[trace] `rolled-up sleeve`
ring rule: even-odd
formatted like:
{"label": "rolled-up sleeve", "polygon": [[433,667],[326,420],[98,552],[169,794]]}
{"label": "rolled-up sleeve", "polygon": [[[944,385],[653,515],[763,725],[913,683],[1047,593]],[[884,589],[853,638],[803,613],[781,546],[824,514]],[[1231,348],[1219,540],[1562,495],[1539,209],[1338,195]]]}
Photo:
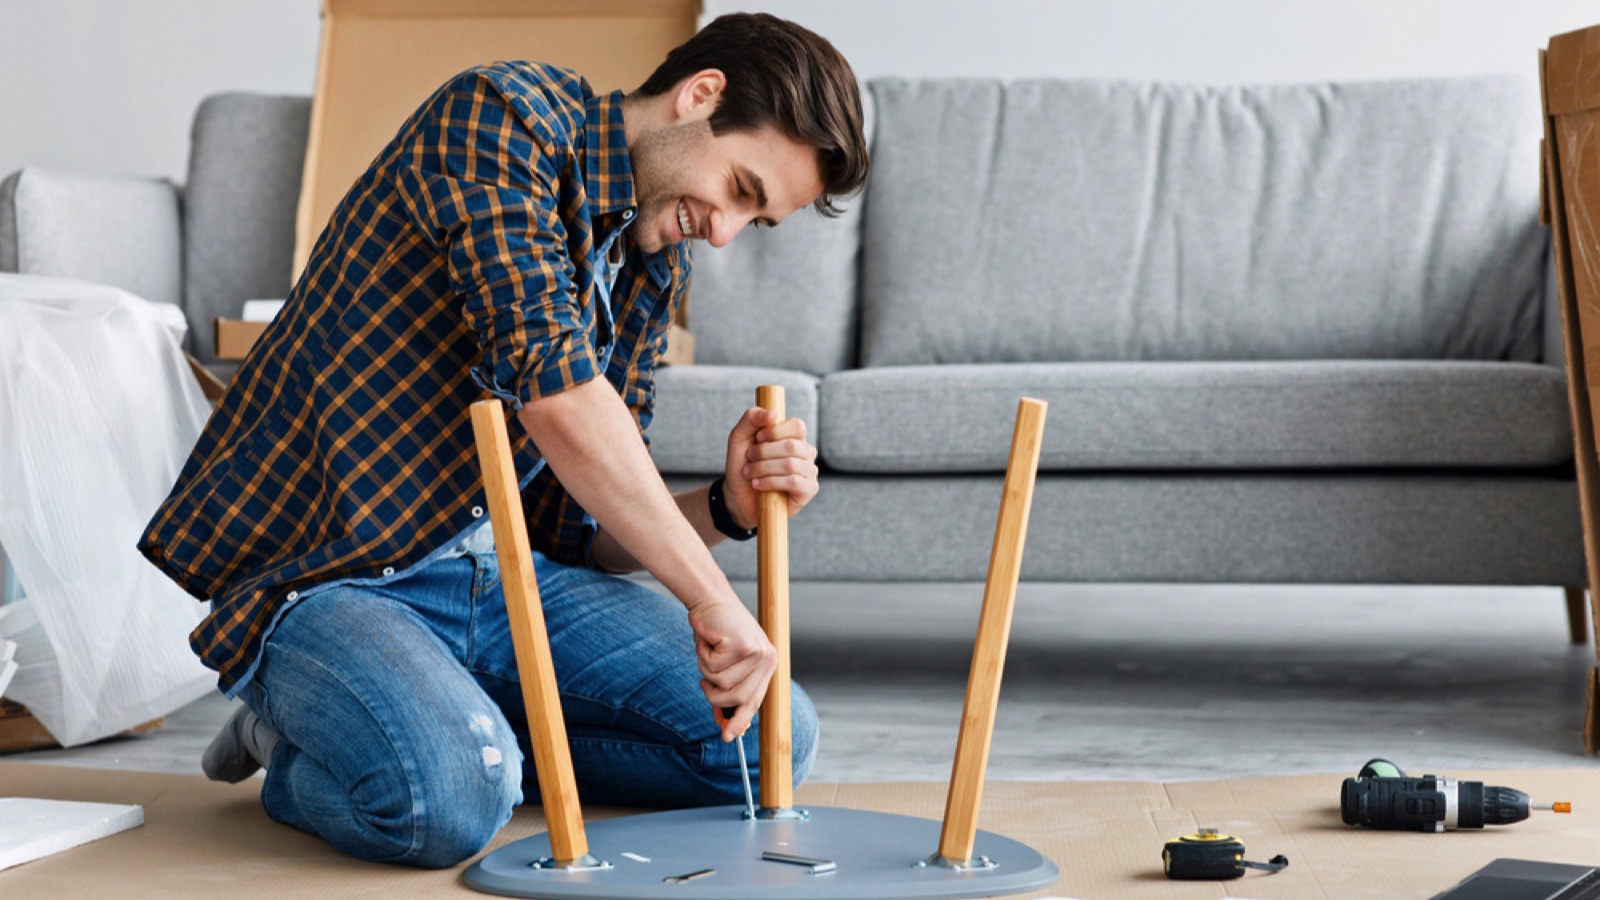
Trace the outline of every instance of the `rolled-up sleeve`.
{"label": "rolled-up sleeve", "polygon": [[452,290],[462,302],[464,323],[476,334],[482,357],[470,374],[480,386],[517,408],[535,399],[573,387],[600,375],[599,361],[589,338],[589,311],[579,306],[558,184],[565,175],[552,160],[571,156],[551,152],[560,132],[545,122],[529,122],[514,112],[492,81],[471,71],[445,86],[418,115],[424,117],[396,161],[396,186],[405,213],[424,238],[443,251]]}

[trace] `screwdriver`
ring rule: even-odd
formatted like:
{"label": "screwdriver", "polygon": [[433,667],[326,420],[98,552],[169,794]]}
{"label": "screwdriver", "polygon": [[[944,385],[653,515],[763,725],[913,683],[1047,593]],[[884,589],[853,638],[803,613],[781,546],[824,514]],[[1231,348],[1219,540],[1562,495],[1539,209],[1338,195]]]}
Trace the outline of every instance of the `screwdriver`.
{"label": "screwdriver", "polygon": [[[741,735],[735,739],[741,771],[744,792],[746,800],[746,818],[755,820],[755,809],[746,754]],[[721,719],[717,724],[722,725],[733,716],[736,711],[735,707],[724,707],[720,709]]]}

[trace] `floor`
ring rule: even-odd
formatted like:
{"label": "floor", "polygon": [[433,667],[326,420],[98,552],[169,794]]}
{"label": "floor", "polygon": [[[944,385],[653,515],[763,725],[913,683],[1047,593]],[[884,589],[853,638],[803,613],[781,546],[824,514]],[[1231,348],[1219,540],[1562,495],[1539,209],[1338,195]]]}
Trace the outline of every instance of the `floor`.
{"label": "floor", "polygon": [[[1370,756],[1385,756],[1409,771],[1589,766],[1580,732],[1588,668],[1595,663],[1594,649],[1569,644],[1562,593],[1552,588],[1074,585],[1024,584],[1019,593],[988,777],[1009,780],[1186,780],[1267,774],[1355,772]],[[812,779],[830,782],[948,779],[982,589],[980,584],[795,584],[792,590],[793,670],[818,704],[824,737]],[[197,774],[200,752],[232,706],[213,696],[172,714],[164,730],[84,747],[13,755],[10,760]],[[753,600],[754,585],[739,584],[741,595]]]}

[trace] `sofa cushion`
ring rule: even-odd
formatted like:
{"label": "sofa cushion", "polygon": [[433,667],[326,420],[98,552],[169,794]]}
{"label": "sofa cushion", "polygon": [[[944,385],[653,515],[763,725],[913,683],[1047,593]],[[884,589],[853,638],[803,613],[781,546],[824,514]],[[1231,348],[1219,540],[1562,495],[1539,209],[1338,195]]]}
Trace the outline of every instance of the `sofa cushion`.
{"label": "sofa cushion", "polygon": [[151,302],[177,304],[182,301],[180,191],[170,181],[122,176],[88,175],[29,168],[14,173],[0,183],[0,271],[65,277],[115,286]]}
{"label": "sofa cushion", "polygon": [[746,409],[754,405],[757,386],[773,384],[784,387],[786,415],[804,419],[811,443],[818,443],[818,379],[807,373],[780,369],[732,366],[693,365],[660,367],[655,374],[654,416],[648,431],[653,459],[661,473],[718,475],[724,471],[728,436]]}
{"label": "sofa cushion", "polygon": [[[1034,491],[1020,576],[1025,581],[1202,583],[1206,582],[1572,585],[1585,583],[1578,495],[1571,479],[1526,473],[1374,472],[1322,473],[1181,473],[1175,472],[1042,474]],[[1000,475],[937,475],[897,478],[868,475],[828,474],[817,497],[789,523],[789,576],[798,581],[968,581],[975,608],[988,567],[1003,481]],[[758,542],[721,542],[712,553],[731,579],[756,579]],[[694,480],[670,480],[677,489],[691,488]]]}
{"label": "sofa cushion", "polygon": [[1396,358],[1539,360],[1545,231],[1538,225],[1538,95],[1527,80],[1507,76],[1241,88],[1071,81],[875,80],[877,128],[863,239],[863,363],[869,365],[987,362]]}
{"label": "sofa cushion", "polygon": [[1536,364],[1467,362],[1332,361],[1316,362],[1014,364],[872,368],[827,376],[821,385],[821,455],[831,469],[856,472],[902,473],[1004,471],[1018,397],[1031,396],[1050,402],[1041,470],[1268,469],[1425,467],[1539,467],[1561,464],[1573,456],[1565,377],[1559,368]]}
{"label": "sofa cushion", "polygon": [[197,357],[206,362],[215,361],[211,336],[215,317],[239,317],[246,299],[282,299],[291,288],[295,219],[309,127],[310,98],[234,94],[210,96],[201,105],[194,120],[186,191],[185,302],[192,333],[208,337],[196,343]]}

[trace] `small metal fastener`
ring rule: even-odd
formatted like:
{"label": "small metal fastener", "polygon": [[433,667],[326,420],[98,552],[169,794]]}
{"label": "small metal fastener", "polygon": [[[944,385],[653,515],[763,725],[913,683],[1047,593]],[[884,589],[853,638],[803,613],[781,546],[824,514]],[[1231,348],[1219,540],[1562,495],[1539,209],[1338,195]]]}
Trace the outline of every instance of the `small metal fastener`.
{"label": "small metal fastener", "polygon": [[763,860],[807,867],[812,874],[821,874],[836,871],[837,867],[836,863],[832,860],[821,858],[782,853],[774,851],[765,851],[761,854]]}
{"label": "small metal fastener", "polygon": [[474,506],[471,511],[472,516],[476,518],[482,517],[484,513],[482,506]]}
{"label": "small metal fastener", "polygon": [[599,859],[590,853],[580,858],[564,861],[549,857],[541,858],[530,864],[530,868],[541,869],[557,869],[569,872],[603,870],[612,868],[611,863]]}
{"label": "small metal fastener", "polygon": [[714,868],[707,868],[684,874],[664,877],[663,881],[669,883],[682,883],[709,876],[714,875],[716,871]]}
{"label": "small metal fastener", "polygon": [[763,821],[805,821],[810,819],[809,812],[803,809],[794,807],[777,808],[771,807],[761,807],[755,811],[755,819]]}
{"label": "small metal fastener", "polygon": [[986,870],[998,867],[998,863],[985,856],[981,855],[969,860],[963,861],[952,860],[935,851],[929,858],[915,862],[912,867],[940,867],[960,871]]}
{"label": "small metal fastener", "polygon": [[386,566],[382,571],[382,575],[386,577],[394,575],[395,569],[391,566]]}

